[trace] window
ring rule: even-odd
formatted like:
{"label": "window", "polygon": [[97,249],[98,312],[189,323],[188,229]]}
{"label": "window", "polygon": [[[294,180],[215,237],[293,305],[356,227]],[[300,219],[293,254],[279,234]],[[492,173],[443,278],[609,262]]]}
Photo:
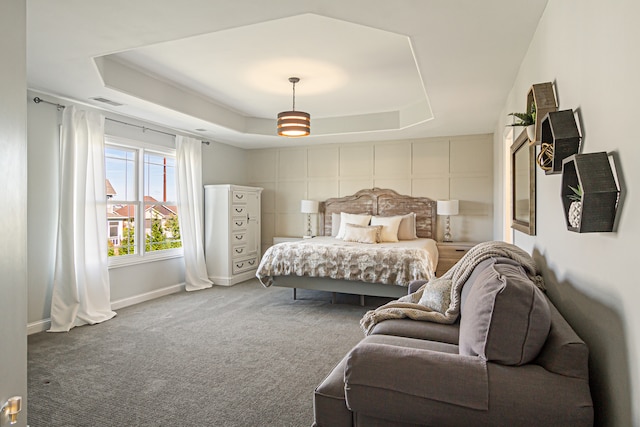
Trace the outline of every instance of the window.
{"label": "window", "polygon": [[157,147],[150,147],[144,144],[110,137],[106,137],[105,158],[107,203],[108,250],[111,265],[143,261],[182,255],[182,250],[176,198],[176,167],[174,150]]}

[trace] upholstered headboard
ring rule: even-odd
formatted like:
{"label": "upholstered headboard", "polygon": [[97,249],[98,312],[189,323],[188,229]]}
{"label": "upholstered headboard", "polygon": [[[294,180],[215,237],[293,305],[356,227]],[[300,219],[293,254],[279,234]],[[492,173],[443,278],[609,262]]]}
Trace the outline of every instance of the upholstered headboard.
{"label": "upholstered headboard", "polygon": [[436,239],[436,201],[425,197],[413,197],[399,194],[393,190],[387,189],[374,188],[359,191],[354,195],[338,198],[332,198],[320,203],[320,212],[324,213],[322,227],[323,235],[331,236],[332,224],[332,213],[338,213],[342,212],[358,214],[368,214],[380,216],[390,216],[401,215],[413,212],[416,214],[416,231],[418,237]]}

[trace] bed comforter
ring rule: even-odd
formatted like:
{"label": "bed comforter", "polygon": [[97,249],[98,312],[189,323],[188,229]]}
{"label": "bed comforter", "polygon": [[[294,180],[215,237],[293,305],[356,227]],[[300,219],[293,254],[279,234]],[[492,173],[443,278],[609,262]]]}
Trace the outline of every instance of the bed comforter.
{"label": "bed comforter", "polygon": [[256,275],[265,288],[272,284],[274,276],[290,275],[327,278],[407,286],[412,280],[429,280],[434,274],[438,260],[437,248],[434,240],[425,238],[394,243],[366,244],[347,242],[329,237],[316,237],[300,241],[279,243],[269,248],[263,256],[257,271]]}

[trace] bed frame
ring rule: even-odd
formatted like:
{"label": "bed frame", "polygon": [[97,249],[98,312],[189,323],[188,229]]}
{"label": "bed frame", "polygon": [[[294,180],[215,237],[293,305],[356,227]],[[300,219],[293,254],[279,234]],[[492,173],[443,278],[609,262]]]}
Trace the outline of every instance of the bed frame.
{"label": "bed frame", "polygon": [[[380,216],[390,216],[401,215],[413,212],[416,214],[416,232],[418,237],[435,239],[437,227],[436,201],[425,197],[413,197],[399,194],[393,190],[387,189],[374,188],[359,191],[353,195],[339,198],[331,198],[319,203],[319,210],[321,214],[321,224],[320,231],[321,235],[331,236],[332,224],[332,214],[342,212],[358,214],[368,214]],[[335,302],[335,292],[360,295],[360,304],[364,306],[364,295],[397,298],[407,294],[407,288],[401,286],[313,277],[287,276],[274,276],[272,285],[293,288],[293,299],[297,297],[297,289],[305,289],[327,291],[332,292],[332,302]]]}

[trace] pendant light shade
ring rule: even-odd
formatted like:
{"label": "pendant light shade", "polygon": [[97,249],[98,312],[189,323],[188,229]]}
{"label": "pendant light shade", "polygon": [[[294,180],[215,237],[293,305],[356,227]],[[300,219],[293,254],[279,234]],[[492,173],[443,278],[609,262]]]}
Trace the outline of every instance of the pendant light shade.
{"label": "pendant light shade", "polygon": [[290,77],[289,80],[293,85],[293,106],[291,111],[285,111],[278,114],[277,125],[277,133],[279,136],[294,137],[299,137],[308,136],[310,133],[310,114],[305,112],[295,111],[295,84],[301,80],[297,77]]}

